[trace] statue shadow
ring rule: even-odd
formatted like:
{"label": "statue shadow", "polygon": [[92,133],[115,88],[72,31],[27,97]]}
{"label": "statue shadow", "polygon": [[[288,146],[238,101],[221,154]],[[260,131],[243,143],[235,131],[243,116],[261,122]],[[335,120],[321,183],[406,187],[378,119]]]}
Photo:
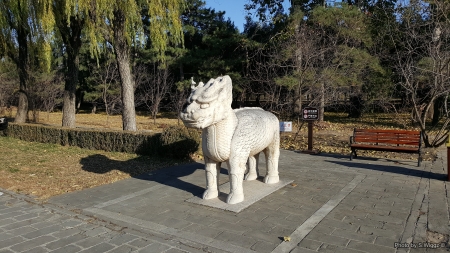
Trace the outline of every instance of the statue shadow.
{"label": "statue shadow", "polygon": [[[100,154],[94,154],[80,159],[80,163],[84,171],[99,174],[104,174],[114,170],[118,170],[129,175],[133,178],[141,180],[152,181],[192,193],[194,195],[201,195],[205,189],[205,180],[201,186],[188,181],[186,178],[194,173],[198,170],[204,171],[204,164],[198,162],[192,161],[192,163],[177,165],[166,167],[160,169],[154,170],[150,163],[152,160],[148,157],[142,156],[125,161],[117,161]],[[221,174],[228,175],[228,170],[221,167]],[[202,173],[202,178],[204,181],[204,173]],[[191,180],[192,181],[199,181],[197,180]]]}

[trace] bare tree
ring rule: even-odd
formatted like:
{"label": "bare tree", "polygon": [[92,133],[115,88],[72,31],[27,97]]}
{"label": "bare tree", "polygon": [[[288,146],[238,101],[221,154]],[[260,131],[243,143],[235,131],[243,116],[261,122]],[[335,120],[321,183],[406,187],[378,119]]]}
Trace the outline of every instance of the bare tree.
{"label": "bare tree", "polygon": [[146,65],[138,65],[136,68],[136,72],[142,72],[138,77],[140,82],[138,86],[139,92],[139,96],[138,100],[148,108],[151,114],[152,119],[154,124],[156,124],[156,117],[160,109],[161,103],[168,93],[170,88],[173,84],[173,80],[166,65],[162,65],[157,63],[153,63],[147,67],[143,67]]}
{"label": "bare tree", "polygon": [[57,104],[62,103],[62,99],[64,91],[64,76],[60,73],[51,73],[47,74],[41,74],[35,77],[36,82],[30,89],[31,100],[33,115],[33,120],[37,122],[37,110],[45,110],[47,113],[47,120],[49,120],[50,114],[54,109]]}
{"label": "bare tree", "polygon": [[[395,60],[397,73],[400,78],[400,85],[406,94],[412,106],[412,119],[423,132],[425,146],[430,147],[437,147],[446,142],[449,132],[450,115],[447,106],[447,101],[450,89],[450,20],[444,15],[450,12],[450,2],[433,1],[429,4],[415,1],[400,11],[401,23],[397,28],[392,35],[392,39],[397,41]],[[431,127],[429,127],[429,116],[433,110],[439,110],[443,112]],[[440,100],[444,102],[441,103],[435,103]]]}
{"label": "bare tree", "polygon": [[180,112],[182,111],[183,107],[186,103],[186,99],[188,96],[190,91],[189,89],[191,80],[187,80],[185,81],[181,81],[176,84],[175,90],[169,93],[170,100],[172,109],[177,113],[177,123],[179,126],[180,122]]}
{"label": "bare tree", "polygon": [[16,85],[19,81],[19,77],[18,77],[15,64],[6,59],[0,63],[0,115],[5,115],[8,111],[8,116],[12,118],[12,109],[11,107],[14,103],[15,98],[14,93],[16,89]]}
{"label": "bare tree", "polygon": [[94,103],[99,100],[102,102],[105,107],[105,111],[107,115],[106,124],[109,125],[109,116],[114,113],[118,110],[118,106],[121,102],[119,74],[116,61],[109,54],[105,60],[100,66],[93,64],[91,66],[92,71],[88,81],[93,84],[94,90],[85,94],[85,99]]}

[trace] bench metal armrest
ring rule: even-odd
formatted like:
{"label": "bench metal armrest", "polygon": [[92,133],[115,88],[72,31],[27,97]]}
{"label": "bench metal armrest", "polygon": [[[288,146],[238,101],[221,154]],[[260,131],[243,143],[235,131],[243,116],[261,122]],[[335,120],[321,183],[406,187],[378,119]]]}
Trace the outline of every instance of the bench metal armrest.
{"label": "bench metal armrest", "polygon": [[350,141],[349,139],[350,144],[353,144],[354,142],[354,136],[350,136]]}

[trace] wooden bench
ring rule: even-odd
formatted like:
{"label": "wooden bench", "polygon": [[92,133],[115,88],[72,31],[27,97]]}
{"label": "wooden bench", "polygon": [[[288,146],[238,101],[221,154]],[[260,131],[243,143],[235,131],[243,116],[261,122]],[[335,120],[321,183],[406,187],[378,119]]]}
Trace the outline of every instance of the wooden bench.
{"label": "wooden bench", "polygon": [[353,157],[357,158],[356,150],[370,150],[383,151],[407,153],[418,153],[418,166],[420,166],[422,158],[421,155],[421,151],[422,135],[420,131],[402,130],[388,130],[366,129],[354,129],[353,136],[350,137],[350,146],[351,150],[350,161]]}

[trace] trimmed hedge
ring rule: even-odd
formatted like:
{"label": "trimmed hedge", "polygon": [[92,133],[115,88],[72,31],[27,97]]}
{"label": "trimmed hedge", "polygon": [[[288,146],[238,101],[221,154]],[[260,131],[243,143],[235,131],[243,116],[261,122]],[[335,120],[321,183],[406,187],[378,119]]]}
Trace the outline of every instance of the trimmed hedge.
{"label": "trimmed hedge", "polygon": [[183,126],[170,126],[165,128],[161,136],[161,141],[162,149],[164,153],[177,159],[189,159],[190,155],[198,151],[201,142],[200,135],[198,131],[193,129],[189,129]]}
{"label": "trimmed hedge", "polygon": [[133,132],[108,130],[108,131],[92,129],[66,128],[51,126],[47,126],[28,124],[23,124],[9,123],[6,133],[7,136],[31,142],[52,143],[61,145],[76,146],[83,148],[109,151],[110,152],[119,152],[134,153],[142,155],[160,155],[162,150],[160,138],[161,134],[139,133]]}

